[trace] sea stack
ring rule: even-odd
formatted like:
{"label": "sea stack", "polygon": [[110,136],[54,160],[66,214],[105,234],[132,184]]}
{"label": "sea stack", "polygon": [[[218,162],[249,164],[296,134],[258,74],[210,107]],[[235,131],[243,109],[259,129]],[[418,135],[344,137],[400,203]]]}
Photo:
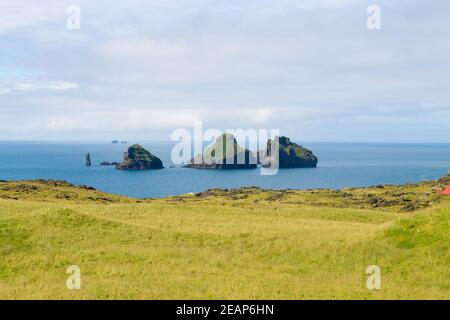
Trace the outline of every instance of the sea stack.
{"label": "sea stack", "polygon": [[88,167],[91,166],[91,160],[90,155],[91,154],[87,153],[85,158],[86,162],[86,166]]}
{"label": "sea stack", "polygon": [[236,140],[232,134],[225,133],[216,138],[216,142],[208,147],[203,153],[195,158],[191,159],[185,167],[189,168],[208,169],[253,169],[257,167],[257,160],[252,153],[248,150],[239,146]]}
{"label": "sea stack", "polygon": [[277,158],[275,153],[278,151],[278,168],[312,168],[317,166],[318,159],[312,152],[312,151],[290,141],[289,137],[281,136],[274,139],[279,141],[278,148],[274,144],[273,146],[274,141],[269,139],[267,143],[267,149],[258,153],[258,159],[263,167],[270,167],[276,164]]}
{"label": "sea stack", "polygon": [[162,162],[159,158],[155,156],[138,144],[134,144],[128,148],[128,151],[124,153],[123,161],[119,164],[115,165],[117,170],[141,170],[156,169],[160,169],[164,168]]}

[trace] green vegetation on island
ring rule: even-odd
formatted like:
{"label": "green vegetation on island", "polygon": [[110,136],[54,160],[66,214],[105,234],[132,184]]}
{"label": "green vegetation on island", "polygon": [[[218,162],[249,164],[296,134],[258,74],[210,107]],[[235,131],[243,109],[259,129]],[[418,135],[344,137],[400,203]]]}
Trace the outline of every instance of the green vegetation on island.
{"label": "green vegetation on island", "polygon": [[[309,150],[301,146],[290,141],[290,139],[284,136],[279,137],[275,137],[275,141],[279,142],[277,147],[273,140],[268,140],[266,150],[258,152],[259,160],[263,167],[267,167],[276,166],[280,168],[309,168],[317,166],[318,160],[316,156]],[[278,154],[278,157],[275,155]]]}
{"label": "green vegetation on island", "polygon": [[124,157],[122,162],[116,165],[116,169],[121,170],[135,170],[158,169],[162,169],[163,167],[162,161],[157,157],[152,154],[141,146],[136,143],[128,148],[128,151],[124,153]]}

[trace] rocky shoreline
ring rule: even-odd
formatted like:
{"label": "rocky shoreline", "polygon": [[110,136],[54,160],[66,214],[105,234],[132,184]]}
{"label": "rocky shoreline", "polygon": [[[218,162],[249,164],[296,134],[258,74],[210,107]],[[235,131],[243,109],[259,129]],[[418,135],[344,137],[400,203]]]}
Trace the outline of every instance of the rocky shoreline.
{"label": "rocky shoreline", "polygon": [[361,208],[393,211],[398,212],[410,212],[426,208],[445,199],[450,199],[450,196],[442,195],[439,191],[450,184],[450,174],[439,179],[403,185],[380,185],[358,188],[347,188],[335,190],[331,189],[315,189],[297,190],[291,189],[281,190],[265,189],[257,187],[243,187],[236,189],[211,189],[201,192],[168,197],[158,199],[142,198],[133,198],[106,193],[87,186],[76,186],[66,181],[50,180],[0,181],[0,199],[15,200],[46,201],[88,201],[106,203],[136,203],[152,201],[167,202],[190,202],[204,201],[210,199],[236,200],[236,205],[247,202],[258,203],[283,204],[297,206],[310,205],[319,207],[354,208]]}

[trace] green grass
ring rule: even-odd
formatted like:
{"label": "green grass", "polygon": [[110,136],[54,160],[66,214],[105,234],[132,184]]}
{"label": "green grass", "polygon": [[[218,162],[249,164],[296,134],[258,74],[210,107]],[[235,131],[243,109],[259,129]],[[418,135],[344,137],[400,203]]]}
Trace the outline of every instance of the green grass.
{"label": "green grass", "polygon": [[[211,190],[203,193],[155,200],[118,197],[85,188],[78,188],[63,182],[36,181],[0,183],[0,299],[268,299],[450,299],[450,199],[436,194],[434,187],[447,183],[449,179],[412,185],[339,190],[276,191],[247,188],[236,190]],[[382,273],[382,289],[373,291],[366,288],[366,268],[370,265],[380,265]],[[69,290],[66,286],[66,268],[74,263],[82,269],[82,290]]]}

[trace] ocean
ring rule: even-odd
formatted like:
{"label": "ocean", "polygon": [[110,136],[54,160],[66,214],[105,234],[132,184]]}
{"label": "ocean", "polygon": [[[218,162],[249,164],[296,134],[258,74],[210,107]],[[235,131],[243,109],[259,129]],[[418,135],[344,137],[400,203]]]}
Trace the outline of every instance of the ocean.
{"label": "ocean", "polygon": [[[450,168],[450,144],[401,144],[365,143],[305,143],[301,145],[312,150],[319,159],[318,168],[283,169],[273,176],[262,176],[259,169],[249,170],[210,170],[190,169],[179,166],[171,168],[170,154],[174,142],[138,142],[162,160],[166,168],[161,170],[139,171],[119,171],[111,167],[98,165],[103,161],[121,161],[123,153],[130,144],[94,143],[18,142],[0,142],[0,180],[51,179],[65,180],[77,185],[88,185],[103,191],[132,197],[153,198],[203,191],[210,188],[236,188],[244,186],[254,186],[273,189],[294,189],[360,187],[381,184],[397,184],[410,183],[437,178],[447,173]],[[91,153],[92,167],[85,167],[85,154]]]}

